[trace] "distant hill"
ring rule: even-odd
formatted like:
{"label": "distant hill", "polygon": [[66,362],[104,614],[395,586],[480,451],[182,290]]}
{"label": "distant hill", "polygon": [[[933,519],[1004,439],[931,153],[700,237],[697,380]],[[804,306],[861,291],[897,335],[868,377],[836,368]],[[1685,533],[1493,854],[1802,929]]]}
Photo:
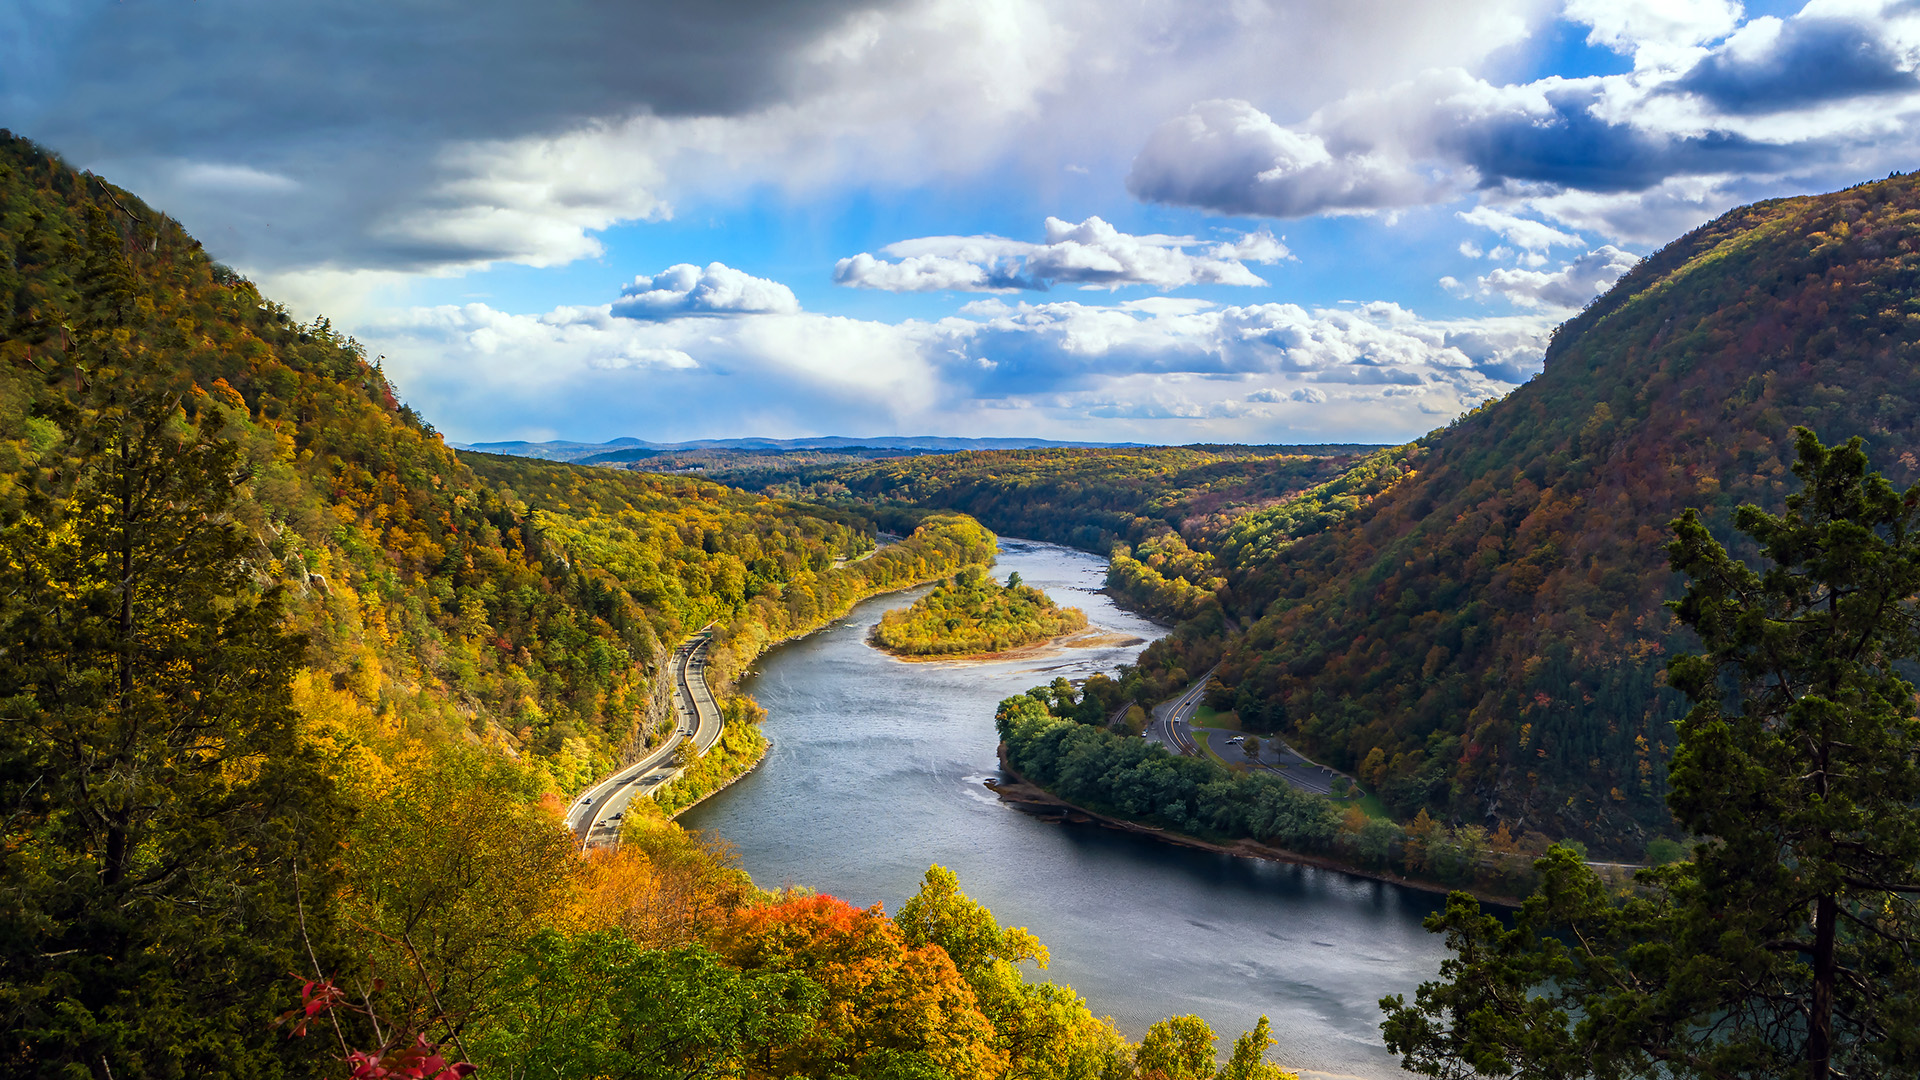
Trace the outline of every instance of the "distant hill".
{"label": "distant hill", "polygon": [[932,436],[888,436],[858,437],[833,436],[794,439],[742,438],[659,443],[624,436],[604,443],[503,441],[455,445],[457,449],[549,460],[606,463],[641,460],[653,453],[694,450],[784,451],[864,448],[944,452],[995,449],[1119,447],[1142,445],[1135,443],[1099,443],[1017,438],[975,438]]}

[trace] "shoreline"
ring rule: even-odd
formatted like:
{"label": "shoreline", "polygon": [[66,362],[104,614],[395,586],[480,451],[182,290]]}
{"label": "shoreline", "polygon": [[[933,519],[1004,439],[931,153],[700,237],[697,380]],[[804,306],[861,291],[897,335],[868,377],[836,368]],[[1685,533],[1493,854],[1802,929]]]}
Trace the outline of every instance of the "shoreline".
{"label": "shoreline", "polygon": [[682,815],[729,788],[756,770],[768,757],[773,746],[773,740],[767,737],[762,752],[745,768],[722,784],[691,802],[666,816],[667,821],[676,821]]}
{"label": "shoreline", "polygon": [[[739,680],[751,674],[753,665],[764,654],[779,645],[798,640],[830,627],[833,623],[849,614],[858,605],[874,598],[908,590],[936,582],[964,567],[978,565],[991,567],[992,561],[984,563],[965,563],[946,574],[898,584],[856,596],[842,609],[832,615],[818,618],[809,626],[792,628],[777,637],[771,637],[761,643],[750,655],[734,654],[733,658],[738,670],[723,676],[724,693],[732,693]],[[716,642],[731,649],[732,639]],[[716,641],[720,636],[720,631],[715,631]]]}
{"label": "shoreline", "polygon": [[1516,910],[1523,902],[1518,899],[1355,867],[1329,857],[1301,853],[1245,839],[1223,844],[1109,815],[1074,804],[1039,787],[1009,765],[1004,743],[996,749],[1001,769],[1012,781],[986,781],[985,786],[1013,808],[1028,813],[1039,807],[1063,812],[1061,820],[1073,823],[1096,823],[1106,827],[1142,835],[1165,843],[1229,855],[1312,867],[1441,896],[1463,891],[1483,903]]}
{"label": "shoreline", "polygon": [[1059,650],[1074,648],[1095,648],[1145,646],[1149,641],[1139,636],[1091,626],[998,652],[915,655],[899,654],[873,642],[871,634],[865,639],[868,646],[892,659],[911,664],[951,663],[959,666],[1044,658]]}

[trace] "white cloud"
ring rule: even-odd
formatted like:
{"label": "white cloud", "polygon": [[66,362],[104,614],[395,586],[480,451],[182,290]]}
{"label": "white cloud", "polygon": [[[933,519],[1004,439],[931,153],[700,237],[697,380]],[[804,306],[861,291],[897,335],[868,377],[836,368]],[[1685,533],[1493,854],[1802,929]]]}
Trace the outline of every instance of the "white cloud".
{"label": "white cloud", "polygon": [[[1296,122],[1280,122],[1246,99],[1204,99],[1158,126],[1143,142],[1127,182],[1139,198],[1229,214],[1279,217],[1382,212],[1447,202],[1484,190],[1506,207],[1528,208],[1575,227],[1602,229],[1612,240],[1640,240],[1629,205],[1645,193],[1647,216],[1692,225],[1744,198],[1819,189],[1906,167],[1920,112],[1920,7],[1815,0],[1797,16],[1738,22],[1739,6],[1718,0],[1582,0],[1568,14],[1592,25],[1595,42],[1633,52],[1639,67],[1627,74],[1495,84],[1463,67],[1438,68],[1326,102]],[[1483,205],[1482,223],[1532,253],[1578,240]],[[1612,203],[1611,211],[1558,218],[1555,205],[1578,211],[1582,203]]]}
{"label": "white cloud", "polygon": [[292,178],[241,164],[209,162],[183,162],[178,165],[174,173],[175,181],[184,187],[211,192],[244,193],[280,193],[297,191],[302,186]]}
{"label": "white cloud", "polygon": [[1456,412],[1508,389],[1537,368],[1551,320],[1539,315],[1436,321],[1384,302],[1316,310],[1288,304],[1221,306],[1191,299],[1154,297],[1119,305],[982,302],[965,317],[891,323],[794,312],[740,314],[724,319],[624,319],[609,305],[560,307],[541,315],[511,314],[482,303],[413,309],[366,328],[362,335],[415,405],[443,422],[451,437],[468,441],[535,431],[689,437],[721,429],[787,433],[993,429],[1001,417],[1042,415],[1059,430],[1089,436],[1110,421],[1192,424],[1187,434],[1139,431],[1140,438],[1299,440],[1302,407],[1332,409],[1312,432],[1339,439],[1404,438],[1426,429],[1435,410]]}
{"label": "white cloud", "polygon": [[627,319],[655,320],[694,315],[793,314],[801,309],[790,288],[778,282],[757,277],[715,261],[702,268],[689,264],[677,264],[654,276],[640,275],[622,291],[622,299],[611,305],[611,314]]}
{"label": "white cloud", "polygon": [[1540,222],[1524,218],[1484,205],[1456,214],[1460,220],[1489,229],[1517,247],[1530,252],[1543,252],[1555,246],[1579,246],[1585,243],[1579,236],[1567,233]]}
{"label": "white cloud", "polygon": [[1128,190],[1138,198],[1201,207],[1230,214],[1290,217],[1433,202],[1451,193],[1451,186],[1413,168],[1414,162],[1388,148],[1336,152],[1319,133],[1285,127],[1244,99],[1205,100],[1155,129],[1134,161],[1127,179]]}
{"label": "white cloud", "polygon": [[[864,253],[837,261],[834,281],[847,286],[899,292],[949,290],[1005,292],[1046,289],[1058,283],[1110,289],[1140,284],[1164,290],[1202,284],[1257,286],[1267,283],[1245,267],[1247,262],[1272,263],[1291,257],[1285,245],[1263,228],[1229,241],[1205,246],[1192,237],[1126,234],[1095,215],[1077,224],[1049,216],[1044,223],[1045,239],[1037,244],[992,236],[935,236],[896,242],[882,249],[892,263]],[[1204,247],[1199,255],[1186,249]]]}
{"label": "white cloud", "polygon": [[[1608,288],[1636,264],[1635,256],[1610,245],[1603,245],[1552,271],[1511,268],[1497,269],[1476,280],[1476,291],[1483,296],[1502,298],[1522,307],[1550,312],[1566,313],[1576,311]],[[1449,279],[1445,282],[1454,288],[1459,285]]]}
{"label": "white cloud", "polygon": [[1698,58],[1694,46],[1724,38],[1738,26],[1744,9],[1736,0],[1568,0],[1564,10],[1568,20],[1591,27],[1587,42],[1635,58],[1637,68],[1668,66]]}

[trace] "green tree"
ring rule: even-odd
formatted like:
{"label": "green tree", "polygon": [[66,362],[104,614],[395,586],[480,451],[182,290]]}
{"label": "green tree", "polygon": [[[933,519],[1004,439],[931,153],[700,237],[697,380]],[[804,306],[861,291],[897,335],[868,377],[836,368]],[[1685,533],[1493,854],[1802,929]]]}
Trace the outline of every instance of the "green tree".
{"label": "green tree", "polygon": [[1297,1080],[1297,1075],[1264,1060],[1264,1052],[1275,1043],[1268,1018],[1263,1014],[1254,1029],[1236,1038],[1229,1061],[1219,1069],[1216,1080]]}
{"label": "green tree", "polygon": [[647,951],[620,932],[602,931],[567,938],[549,929],[529,941],[522,956],[503,973],[497,1022],[475,1040],[476,1060],[492,1075],[539,1080],[571,1080],[578,1077],[629,1077],[638,1080],[699,1080],[742,1075],[742,1066],[771,1047],[787,1044],[802,1036],[823,1004],[822,990],[803,975],[780,972],[743,972],[728,966],[701,944]]}
{"label": "green tree", "polygon": [[[335,961],[327,922],[342,812],[338,797],[296,732],[288,686],[303,657],[303,642],[282,632],[274,551],[233,518],[249,473],[216,408],[190,418],[182,394],[120,347],[114,321],[131,302],[126,274],[101,271],[90,280],[89,312],[77,333],[83,393],[47,409],[65,434],[0,534],[0,798],[7,808],[0,907],[0,1013],[8,1033],[0,1051],[10,1075],[268,1076],[302,1067],[293,1048],[264,1028],[287,971]],[[96,219],[89,265],[113,262],[118,237]]]}
{"label": "green tree", "polygon": [[1410,1007],[1398,996],[1384,1000],[1386,1041],[1415,1072],[1543,1077],[1650,1075],[1732,1077],[1912,1074],[1920,1058],[1920,735],[1912,686],[1898,671],[1920,651],[1912,599],[1920,589],[1920,485],[1901,494],[1869,468],[1860,440],[1828,448],[1806,429],[1796,429],[1797,475],[1805,485],[1777,516],[1743,505],[1734,520],[1770,565],[1760,572],[1731,556],[1692,512],[1677,520],[1669,557],[1693,581],[1674,609],[1700,636],[1706,651],[1672,661],[1672,680],[1695,701],[1679,728],[1668,803],[1681,827],[1700,838],[1691,860],[1640,873],[1637,893],[1617,901],[1571,850],[1557,848],[1540,865],[1544,883],[1507,929],[1459,893],[1427,925],[1447,934],[1453,955]]}
{"label": "green tree", "polygon": [[1136,1053],[1136,1067],[1140,1077],[1154,1080],[1210,1080],[1214,1073],[1214,1044],[1216,1037],[1208,1024],[1201,1017],[1186,1015],[1172,1017],[1154,1024],[1148,1028]]}

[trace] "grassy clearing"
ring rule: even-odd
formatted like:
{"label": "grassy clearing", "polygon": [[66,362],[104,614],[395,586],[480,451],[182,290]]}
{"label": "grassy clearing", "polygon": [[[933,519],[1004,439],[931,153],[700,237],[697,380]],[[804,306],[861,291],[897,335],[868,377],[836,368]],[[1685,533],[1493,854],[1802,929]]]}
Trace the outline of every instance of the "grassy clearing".
{"label": "grassy clearing", "polygon": [[1209,706],[1200,705],[1194,715],[1194,723],[1210,727],[1238,732],[1243,731],[1236,711],[1218,712]]}

